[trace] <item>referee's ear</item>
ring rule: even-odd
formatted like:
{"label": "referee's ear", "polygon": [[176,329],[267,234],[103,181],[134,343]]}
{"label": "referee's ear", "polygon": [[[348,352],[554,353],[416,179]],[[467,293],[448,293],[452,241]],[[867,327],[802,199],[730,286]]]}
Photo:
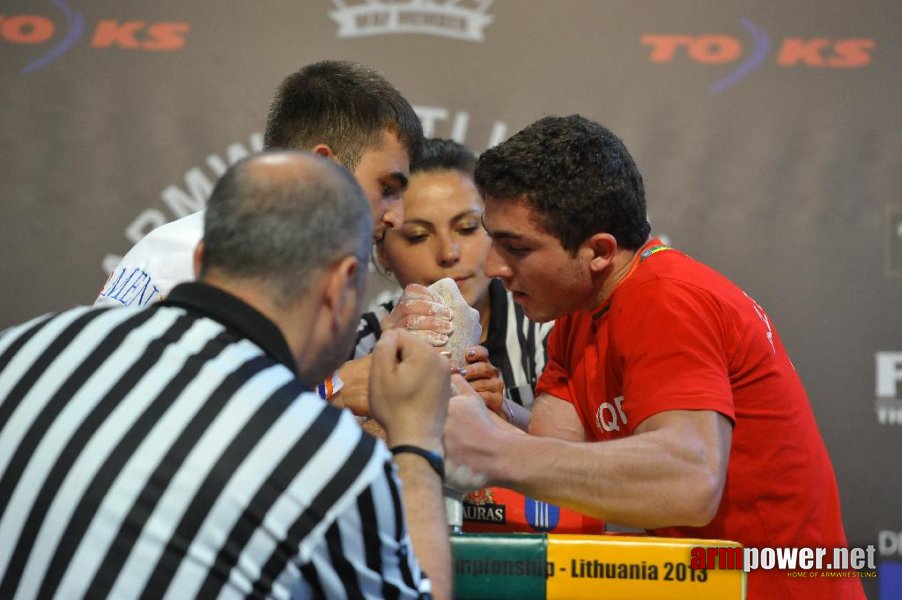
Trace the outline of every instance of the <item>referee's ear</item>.
{"label": "referee's ear", "polygon": [[322,300],[324,307],[330,311],[330,320],[334,332],[342,332],[349,322],[356,322],[359,318],[359,305],[360,301],[358,289],[358,272],[361,267],[357,258],[352,255],[347,255],[334,262],[324,275],[326,279],[324,287]]}
{"label": "referee's ear", "polygon": [[204,243],[202,239],[201,239],[195,248],[193,258],[193,267],[195,280],[200,280],[203,273],[203,259]]}

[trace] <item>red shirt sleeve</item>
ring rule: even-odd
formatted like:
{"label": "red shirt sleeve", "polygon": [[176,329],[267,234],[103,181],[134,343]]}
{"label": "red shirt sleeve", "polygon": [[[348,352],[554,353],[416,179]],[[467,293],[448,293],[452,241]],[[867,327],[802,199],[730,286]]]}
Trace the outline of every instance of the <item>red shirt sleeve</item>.
{"label": "red shirt sleeve", "polygon": [[612,302],[611,349],[608,359],[618,362],[616,371],[622,373],[623,405],[630,433],[649,416],[668,410],[714,410],[735,422],[735,412],[728,370],[725,329],[726,325],[721,307],[711,294],[690,284],[668,279],[654,279],[623,290]]}

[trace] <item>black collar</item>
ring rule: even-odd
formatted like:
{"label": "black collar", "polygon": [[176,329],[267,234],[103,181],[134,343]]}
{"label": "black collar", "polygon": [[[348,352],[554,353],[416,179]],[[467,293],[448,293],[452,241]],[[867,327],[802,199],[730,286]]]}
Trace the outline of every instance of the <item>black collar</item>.
{"label": "black collar", "polygon": [[234,296],[219,288],[199,282],[188,282],[176,286],[161,304],[184,308],[201,313],[235,331],[254,343],[275,360],[289,368],[294,375],[298,376],[296,364],[282,333],[276,325],[260,312]]}

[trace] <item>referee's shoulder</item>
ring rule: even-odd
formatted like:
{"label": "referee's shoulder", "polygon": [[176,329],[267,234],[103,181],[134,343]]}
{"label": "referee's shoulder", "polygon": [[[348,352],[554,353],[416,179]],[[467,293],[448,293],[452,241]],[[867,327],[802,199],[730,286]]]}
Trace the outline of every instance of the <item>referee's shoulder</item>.
{"label": "referee's shoulder", "polygon": [[319,416],[311,420],[311,424],[319,423],[332,429],[331,435],[336,435],[345,439],[348,444],[352,444],[357,447],[349,459],[365,462],[375,459],[391,462],[391,454],[383,441],[366,432],[360,423],[360,419],[353,414],[349,409],[337,407],[321,397],[298,378],[294,378],[291,383],[292,395],[292,401],[299,412],[308,414],[315,413]]}
{"label": "referee's shoulder", "polygon": [[14,336],[18,333],[31,329],[37,326],[42,326],[56,321],[65,320],[70,320],[91,313],[97,313],[99,317],[106,311],[112,308],[117,308],[112,306],[101,306],[97,307],[89,305],[80,305],[66,309],[48,312],[32,318],[21,323],[10,325],[0,329],[0,338],[7,336]]}

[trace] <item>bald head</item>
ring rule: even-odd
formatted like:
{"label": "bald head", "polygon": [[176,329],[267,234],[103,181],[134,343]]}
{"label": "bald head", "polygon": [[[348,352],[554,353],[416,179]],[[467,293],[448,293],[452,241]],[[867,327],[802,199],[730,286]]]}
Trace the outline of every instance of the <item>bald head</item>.
{"label": "bald head", "polygon": [[369,249],[372,227],[369,205],[355,180],[348,171],[334,162],[309,153],[293,151],[271,151],[238,162],[226,172],[216,185],[209,200],[205,218],[204,249],[200,279],[215,271],[217,277],[258,282],[270,288],[278,304],[288,305],[300,299],[318,272],[343,256],[352,254],[365,262]]}
{"label": "bald head", "polygon": [[238,166],[239,176],[249,183],[260,186],[269,185],[276,187],[293,185],[296,180],[300,178],[309,179],[335,177],[335,172],[331,173],[324,167],[329,163],[320,159],[317,155],[308,153],[284,151],[273,151],[260,154],[243,162]]}

